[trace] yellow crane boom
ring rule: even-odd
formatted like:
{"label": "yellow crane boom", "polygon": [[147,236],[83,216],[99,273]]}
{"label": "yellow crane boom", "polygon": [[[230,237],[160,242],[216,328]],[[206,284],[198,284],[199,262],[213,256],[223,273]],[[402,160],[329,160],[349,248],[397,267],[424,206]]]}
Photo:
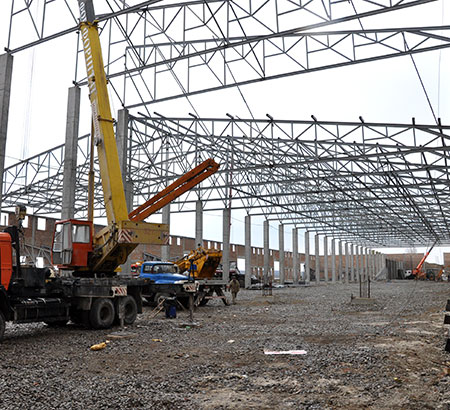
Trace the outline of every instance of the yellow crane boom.
{"label": "yellow crane boom", "polygon": [[[169,226],[165,224],[149,223],[143,222],[144,217],[155,210],[155,205],[130,221],[128,214],[114,131],[114,123],[111,112],[97,23],[92,0],[78,0],[80,11],[80,29],[85,58],[88,86],[92,112],[92,124],[94,144],[97,148],[101,181],[108,225],[98,233],[93,233],[93,221],[83,221],[72,219],[58,222],[55,227],[52,252],[53,263],[57,264],[61,269],[73,271],[78,275],[89,276],[100,274],[113,275],[116,268],[125,262],[132,251],[140,244],[166,244],[169,237]],[[183,178],[179,191],[174,193],[166,192],[158,197],[157,207],[166,204],[192,187],[193,182],[192,178]],[[208,165],[197,177],[202,180],[217,170],[218,165],[210,159]]]}

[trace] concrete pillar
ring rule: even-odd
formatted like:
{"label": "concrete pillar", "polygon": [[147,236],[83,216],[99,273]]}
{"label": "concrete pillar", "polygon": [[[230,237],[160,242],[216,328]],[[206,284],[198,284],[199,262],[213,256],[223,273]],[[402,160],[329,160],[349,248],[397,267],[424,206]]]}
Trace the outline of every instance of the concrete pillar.
{"label": "concrete pillar", "polygon": [[203,246],[203,205],[201,200],[197,200],[196,203],[195,224],[195,246],[197,247],[199,246]]}
{"label": "concrete pillar", "polygon": [[30,218],[31,220],[31,243],[32,247],[31,254],[32,263],[35,263],[36,260],[35,255],[36,238],[36,234],[38,222],[38,217],[34,215]]}
{"label": "concrete pillar", "polygon": [[351,282],[355,282],[355,268],[354,251],[354,245],[352,244],[350,244],[350,272]]}
{"label": "concrete pillar", "polygon": [[364,250],[365,256],[364,254],[365,259],[364,274],[364,280],[367,281],[369,277],[369,250],[370,249],[366,248]]}
{"label": "concrete pillar", "polygon": [[65,146],[64,166],[62,205],[61,219],[70,219],[74,218],[75,199],[76,179],[77,153],[79,126],[80,102],[80,87],[75,86],[68,89],[68,97],[66,123]]}
{"label": "concrete pillar", "polygon": [[251,283],[252,268],[252,264],[251,257],[252,259],[251,238],[251,216],[246,214],[245,219],[245,286],[246,288],[250,287]]}
{"label": "concrete pillar", "polygon": [[324,278],[325,282],[328,282],[328,237],[326,236],[325,235],[323,240],[324,256]]}
{"label": "concrete pillar", "polygon": [[293,227],[292,232],[292,237],[293,259],[293,283],[298,285],[299,281],[299,268],[298,247],[298,229]]}
{"label": "concrete pillar", "polygon": [[360,248],[357,244],[355,247],[355,253],[356,271],[356,282],[360,283]]}
{"label": "concrete pillar", "polygon": [[279,276],[280,284],[284,286],[285,280],[285,263],[284,242],[284,225],[280,223],[279,228]]}
{"label": "concrete pillar", "polygon": [[320,261],[319,236],[317,233],[315,236],[315,278],[317,285],[320,281]]}
{"label": "concrete pillar", "polygon": [[129,143],[128,134],[128,127],[129,117],[127,109],[122,109],[118,111],[118,117],[116,129],[116,140],[120,166],[124,188],[128,214],[133,210],[133,183],[129,174],[128,161],[129,161],[128,154]]}
{"label": "concrete pillar", "polygon": [[225,281],[229,281],[230,259],[230,234],[231,212],[231,208],[226,207],[223,211],[223,251],[222,258],[223,274],[223,278]]}
{"label": "concrete pillar", "polygon": [[264,265],[263,267],[264,283],[268,284],[270,280],[269,281],[270,273],[270,259],[269,238],[269,222],[268,220],[264,220],[263,225],[263,233],[264,255],[263,261]]}
{"label": "concrete pillar", "polygon": [[371,251],[372,261],[372,274],[371,279],[373,280],[375,278],[376,272],[376,255],[374,250]]}
{"label": "concrete pillar", "polygon": [[338,245],[338,254],[339,252],[338,258],[338,262],[337,279],[340,284],[342,281],[343,263],[343,255],[342,242],[343,241],[339,240]]}
{"label": "concrete pillar", "polygon": [[307,230],[305,233],[305,283],[308,284],[310,283],[310,254],[309,237],[309,233]]}
{"label": "concrete pillar", "polygon": [[345,283],[348,284],[349,282],[349,267],[350,263],[349,252],[349,244],[347,241],[345,244]]}
{"label": "concrete pillar", "polygon": [[[170,204],[167,204],[162,210],[162,223],[170,226]],[[163,261],[168,261],[170,257],[170,243],[169,243],[165,245],[161,245],[161,257]]]}
{"label": "concrete pillar", "polygon": [[13,67],[13,56],[9,54],[2,54],[0,57],[0,166],[1,188],[3,195],[3,178],[5,159],[7,133],[9,109],[11,88],[12,73]]}
{"label": "concrete pillar", "polygon": [[331,260],[332,278],[332,283],[336,283],[336,239],[332,239],[332,241],[331,246],[332,244],[331,251]]}

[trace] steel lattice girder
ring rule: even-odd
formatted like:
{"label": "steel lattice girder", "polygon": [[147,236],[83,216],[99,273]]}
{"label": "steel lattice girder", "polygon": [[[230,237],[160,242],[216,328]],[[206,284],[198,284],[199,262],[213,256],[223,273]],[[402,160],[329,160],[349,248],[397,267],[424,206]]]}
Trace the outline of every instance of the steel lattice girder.
{"label": "steel lattice girder", "polygon": [[[142,57],[138,59],[127,58],[126,69],[109,75],[110,80],[122,75],[125,89],[131,86],[140,89],[139,96],[134,99],[123,97],[122,103],[130,109],[188,96],[290,76],[402,56],[438,50],[450,47],[450,27],[444,26],[423,28],[366,30],[306,33],[287,35],[246,37],[164,43],[147,46],[135,46],[126,50],[126,55],[138,51]],[[116,92],[122,86],[113,80]],[[164,87],[157,86],[163,82]],[[169,70],[171,75],[167,76]]]}
{"label": "steel lattice girder", "polygon": [[[448,26],[420,27],[367,30],[345,30],[317,32],[317,28],[327,28],[339,23],[357,20],[402,8],[424,4],[423,2],[401,2],[367,7],[360,13],[349,5],[340,9],[340,17],[330,20],[316,13],[313,18],[305,19],[305,13],[312,17],[312,10],[318,6],[314,1],[297,3],[274,0],[269,0],[256,11],[250,2],[244,6],[238,2],[219,1],[203,3],[199,2],[151,7],[144,13],[128,13],[122,23],[114,19],[107,19],[103,30],[110,36],[120,29],[123,39],[109,39],[106,66],[111,86],[122,105],[130,109],[182,97],[273,79],[343,66],[441,49],[449,47]],[[81,68],[76,81],[81,85],[85,85],[85,72]],[[296,28],[299,20],[306,25]]]}
{"label": "steel lattice girder", "polygon": [[[442,244],[450,243],[448,216],[450,210],[448,153],[449,149],[450,127],[410,124],[341,123],[337,122],[264,120],[131,117],[127,176],[133,185],[135,205],[141,204],[176,178],[210,156],[221,164],[219,172],[173,204],[172,212],[191,212],[197,199],[203,199],[205,211],[220,210],[230,204],[233,209],[244,209],[252,215],[262,214],[269,219],[338,237],[389,246],[424,245],[437,238]],[[25,202],[39,214],[60,213],[64,148],[60,146],[6,169],[4,178],[5,194],[2,199],[5,207]],[[87,183],[89,167],[88,138],[82,137],[79,146],[76,194],[76,212],[80,217],[86,213]],[[96,181],[96,216],[103,215],[101,185]]]}
{"label": "steel lattice girder", "polygon": [[[95,0],[96,13],[103,13],[98,18],[100,23],[113,19],[119,32],[123,34],[122,39],[112,39],[112,44],[123,42],[128,44],[132,43],[133,34],[140,33],[157,42],[162,38],[177,41],[177,34],[190,33],[181,37],[185,40],[198,38],[197,33],[208,33],[210,38],[233,37],[233,36],[271,34],[285,31],[287,35],[293,28],[292,23],[298,20],[310,25],[326,23],[331,21],[340,22],[349,20],[355,15],[364,13],[368,14],[401,9],[433,2],[438,0],[380,0],[376,2],[369,0],[354,0],[350,3],[331,0],[297,0],[235,1],[223,0],[189,1],[160,5],[158,0],[117,2],[109,0]],[[33,1],[12,0],[7,49],[14,53],[77,31],[79,14],[77,0],[44,0],[39,4]]]}
{"label": "steel lattice girder", "polygon": [[[198,195],[207,200],[204,210],[220,210],[230,201],[233,209],[244,209],[253,214],[259,213],[273,219],[326,233],[342,231],[361,237],[370,237],[385,230],[396,234],[397,242],[424,244],[438,238],[443,244],[450,240],[447,215],[450,205],[447,194],[449,187],[448,162],[448,127],[396,124],[340,123],[313,121],[292,121],[225,119],[135,118],[131,127],[134,152],[137,147],[153,154],[143,174],[140,159],[130,163],[130,175],[137,175],[140,168],[143,179],[133,178],[135,194],[156,192],[164,186],[165,174],[154,170],[167,170],[169,177],[182,172],[210,156],[221,164],[221,170]],[[198,194],[192,193],[177,203],[177,212],[191,210]],[[386,245],[393,242],[393,238],[385,237]]]}

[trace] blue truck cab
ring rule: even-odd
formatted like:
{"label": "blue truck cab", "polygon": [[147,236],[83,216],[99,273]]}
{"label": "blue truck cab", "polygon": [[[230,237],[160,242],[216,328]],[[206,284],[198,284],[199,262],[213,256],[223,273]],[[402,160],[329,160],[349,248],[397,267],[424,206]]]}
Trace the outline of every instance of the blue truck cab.
{"label": "blue truck cab", "polygon": [[178,273],[178,266],[174,264],[169,262],[153,261],[147,261],[149,262],[144,262],[141,266],[139,278],[152,279],[156,284],[181,284],[186,282],[190,279],[186,276]]}

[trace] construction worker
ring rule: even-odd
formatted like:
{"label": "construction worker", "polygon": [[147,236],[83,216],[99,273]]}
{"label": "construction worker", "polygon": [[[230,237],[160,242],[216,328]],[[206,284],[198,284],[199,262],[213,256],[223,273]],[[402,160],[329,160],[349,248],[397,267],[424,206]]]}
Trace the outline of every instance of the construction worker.
{"label": "construction worker", "polygon": [[232,304],[236,304],[236,300],[237,294],[238,293],[240,289],[240,285],[238,280],[237,280],[236,276],[232,276],[232,278],[228,285],[228,290],[231,292],[232,296]]}

